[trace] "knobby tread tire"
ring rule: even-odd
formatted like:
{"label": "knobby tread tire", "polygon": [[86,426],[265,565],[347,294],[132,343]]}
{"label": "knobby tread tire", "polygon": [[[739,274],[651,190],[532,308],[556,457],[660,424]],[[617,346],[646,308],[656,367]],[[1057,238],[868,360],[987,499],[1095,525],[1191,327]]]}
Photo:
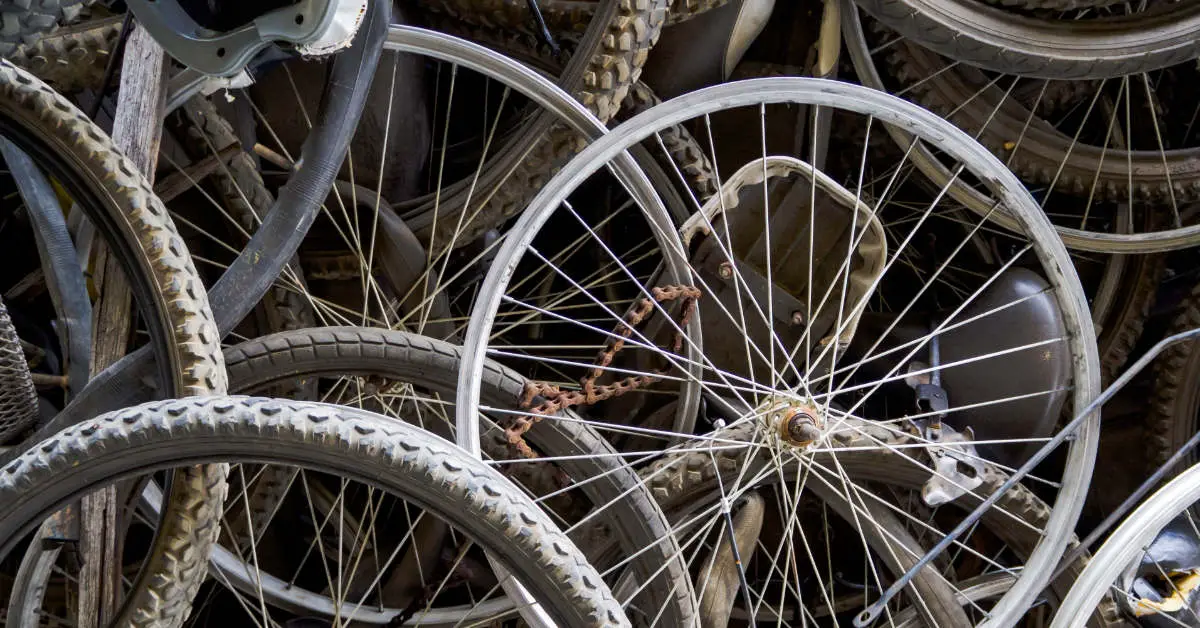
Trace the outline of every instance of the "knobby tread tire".
{"label": "knobby tread tire", "polygon": [[[672,181],[677,180],[676,167],[683,176],[689,187],[701,203],[707,200],[718,192],[719,188],[715,169],[706,151],[690,132],[682,125],[675,125],[660,131],[657,135],[661,139],[668,155],[663,156],[660,149],[653,152],[654,156],[660,161],[670,161],[662,166]],[[644,83],[639,81],[634,83],[619,116],[622,121],[661,103],[661,99]]]}
{"label": "knobby tread tire", "polygon": [[[555,464],[573,478],[593,478],[581,488],[595,505],[620,500],[595,519],[604,525],[603,532],[619,541],[627,556],[639,553],[631,565],[644,582],[652,580],[643,596],[654,609],[665,608],[660,621],[666,625],[693,626],[697,621],[691,581],[665,517],[633,469],[629,467],[602,436],[581,421],[542,421],[527,433],[527,440],[545,456],[572,456]],[[226,349],[226,358],[233,391],[252,393],[288,377],[328,375],[383,375],[453,398],[461,365],[461,347],[417,334],[377,328],[327,327],[277,333]],[[486,361],[481,386],[482,402],[492,408],[519,409],[526,379],[500,364]],[[481,436],[484,450],[497,458],[511,457],[506,438],[497,430],[488,430]],[[593,456],[579,456],[583,452],[598,454]],[[597,540],[587,539],[586,548]]]}
{"label": "knobby tread tire", "polygon": [[5,442],[28,428],[37,417],[39,412],[38,395],[33,383],[30,372],[19,337],[4,303],[0,300],[0,443]]}
{"label": "knobby tread tire", "polygon": [[[525,0],[420,0],[420,4],[426,9],[442,13],[478,26],[521,32],[536,38],[535,23]],[[547,26],[554,33],[573,33],[581,31],[595,14],[598,2],[594,0],[538,0],[538,5]],[[689,20],[708,11],[726,5],[730,0],[674,0],[664,23],[669,26]]]}
{"label": "knobby tread tire", "polygon": [[328,405],[242,397],[207,397],[148,403],[108,414],[67,429],[23,454],[0,471],[0,500],[8,506],[0,516],[4,554],[57,506],[116,479],[158,468],[245,457],[284,464],[305,465],[383,487],[427,509],[463,530],[505,564],[552,616],[563,626],[629,626],[618,603],[590,563],[549,517],[494,470],[449,443],[419,429],[362,410]]}
{"label": "knobby tread tire", "polygon": [[[561,124],[552,124],[542,139],[530,146],[517,165],[495,192],[480,201],[472,200],[473,207],[463,207],[461,203],[447,203],[444,199],[435,224],[431,218],[412,222],[414,232],[436,252],[452,241],[455,247],[465,245],[523,210],[526,204],[571,156],[583,148],[585,140]],[[614,14],[604,25],[596,50],[576,50],[574,54],[590,55],[580,83],[564,87],[604,123],[616,116],[631,87],[638,79],[651,49],[658,39],[667,16],[670,0],[604,0],[616,3]],[[465,0],[473,10],[460,12],[489,15],[512,0]],[[527,37],[515,38],[509,33],[500,39],[526,41]],[[523,53],[530,46],[520,45]],[[507,46],[501,45],[499,49],[504,52]]]}
{"label": "knobby tread tire", "polygon": [[53,31],[61,25],[69,24],[80,17],[85,7],[93,4],[96,0],[17,0],[5,3],[5,10],[0,13],[0,55],[7,56],[16,50],[21,44],[34,45],[42,36]]}
{"label": "knobby tread tire", "polygon": [[[1169,347],[1156,361],[1154,387],[1150,411],[1146,418],[1145,442],[1148,473],[1158,468],[1194,435],[1200,418],[1200,353],[1194,340]],[[1200,327],[1200,282],[1180,304],[1176,315],[1166,332],[1168,336]],[[1182,469],[1198,460],[1194,451],[1182,460],[1178,468]]]}
{"label": "knobby tread tire", "polygon": [[122,16],[112,16],[88,21],[62,28],[41,37],[34,44],[21,46],[5,55],[15,64],[29,71],[62,92],[70,92],[88,88],[96,88],[102,83],[107,63],[119,37],[122,23]]}
{"label": "knobby tread tire", "polygon": [[1096,20],[1055,23],[1052,19],[1029,18],[970,0],[855,0],[858,5],[874,17],[913,42],[961,62],[1001,73],[1062,80],[1077,80],[1111,78],[1155,70],[1194,59],[1200,49],[1200,12],[1184,4],[1172,11],[1151,17],[1135,15],[1117,22]]}
{"label": "knobby tread tire", "polygon": [[[253,234],[274,203],[274,197],[268,189],[253,158],[241,149],[222,163],[211,178],[229,213],[246,233]],[[185,124],[183,136],[190,154],[197,159],[216,154],[222,150],[239,142],[231,124],[220,114],[209,99],[195,96],[184,104],[181,119]],[[277,281],[266,294],[262,305],[265,309],[270,332],[305,328],[315,326],[315,316],[310,305],[303,295]],[[303,273],[297,255],[282,272],[281,277],[294,277],[304,287]]]}
{"label": "knobby tread tire", "polygon": [[[54,175],[74,177],[102,201],[101,214],[90,216],[117,253],[132,284],[147,289],[146,316],[156,319],[148,321],[160,347],[159,357],[170,361],[168,389],[180,397],[225,393],[227,382],[217,331],[204,289],[187,249],[166,210],[136,167],[119,153],[109,138],[74,106],[39,79],[5,61],[0,61],[0,116],[9,130],[32,135],[32,139],[69,171]],[[213,542],[225,486],[224,468],[216,464],[183,472],[175,482],[156,542],[137,586],[128,599],[118,623],[133,626],[173,626],[182,621],[176,611],[188,607],[205,574],[207,549]]]}
{"label": "knobby tread tire", "polygon": [[1122,285],[1129,288],[1121,291],[1124,296],[1097,331],[1101,356],[1101,379],[1104,386],[1108,385],[1120,375],[1143,331],[1145,322],[1155,301],[1158,288],[1166,267],[1166,256],[1161,254],[1147,254],[1127,261],[1134,266],[1122,275]]}

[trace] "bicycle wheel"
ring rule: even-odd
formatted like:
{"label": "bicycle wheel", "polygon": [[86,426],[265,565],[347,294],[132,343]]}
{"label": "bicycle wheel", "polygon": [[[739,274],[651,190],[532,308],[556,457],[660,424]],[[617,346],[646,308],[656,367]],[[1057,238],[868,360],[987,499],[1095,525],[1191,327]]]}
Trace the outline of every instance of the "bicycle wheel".
{"label": "bicycle wheel", "polygon": [[[468,329],[456,408],[459,438],[475,427],[477,411],[502,412],[479,401],[476,369],[484,358],[502,361],[533,380],[509,429],[517,435],[572,408],[642,464],[689,452],[736,459],[733,482],[715,482],[700,533],[679,539],[685,553],[727,526],[724,513],[746,491],[772,490],[788,540],[760,550],[761,564],[738,575],[751,599],[780,614],[793,603],[815,615],[820,592],[841,587],[825,567],[833,558],[799,505],[804,486],[824,482],[853,504],[872,492],[838,462],[862,448],[889,453],[892,469],[910,466],[924,474],[918,498],[930,507],[960,501],[970,504],[990,468],[1008,472],[1033,445],[1046,440],[1066,403],[1080,408],[1098,393],[1099,365],[1087,305],[1067,252],[1023,187],[985,148],[931,113],[874,90],[836,82],[800,79],[762,79],[722,85],[677,98],[632,119],[591,145],[552,180],[509,233],[481,289]],[[709,158],[720,170],[720,192],[673,229],[647,218],[604,173],[611,156],[639,143],[654,145],[661,128],[682,124],[707,142]],[[1020,564],[1015,585],[988,610],[988,625],[1011,625],[1040,593],[1070,536],[1090,478],[1096,440],[1094,420],[1066,453],[1063,475],[1052,479],[1053,505]],[[945,203],[945,186],[931,185],[904,155],[892,162],[867,150],[880,125],[902,127],[961,176],[1001,200],[1020,228],[1014,235],[990,228],[987,216],[965,218],[960,208]],[[832,156],[817,168],[792,154],[797,107],[801,116],[832,115],[834,128],[859,129],[865,140],[848,155]],[[866,560],[851,582],[877,588],[890,568],[883,556]],[[806,564],[815,581],[795,591],[773,579],[754,580],[776,566],[786,577]],[[872,519],[868,513],[848,533],[863,547]],[[948,604],[938,620],[952,626],[961,607]],[[750,431],[746,440],[723,436],[735,426]],[[906,600],[935,605],[910,586]],[[896,516],[920,529],[924,521],[901,511]],[[860,588],[855,604],[839,611],[849,615],[864,603]],[[805,138],[805,150],[816,150],[819,138]],[[758,471],[749,460],[768,460]]]}
{"label": "bicycle wheel", "polygon": [[[804,487],[820,496],[818,510],[826,521],[845,519],[850,526],[860,528],[874,555],[886,557],[901,538],[910,547],[928,546],[979,503],[971,494],[945,504],[930,506],[921,495],[931,476],[918,461],[908,460],[914,442],[902,435],[890,435],[894,449],[872,447],[872,438],[850,433],[840,452],[816,453],[825,468],[837,467],[853,484],[853,504],[831,490],[826,481]],[[1029,487],[1017,485],[983,516],[968,541],[956,543],[951,557],[938,561],[935,568],[923,574],[926,591],[907,608],[897,608],[890,620],[900,626],[909,621],[929,622],[931,613],[919,603],[937,593],[937,575],[951,583],[950,594],[962,608],[971,626],[986,618],[993,604],[1010,589],[1018,573],[1041,540],[1040,535],[1052,511]],[[772,466],[767,452],[748,453],[732,447],[714,452],[681,450],[670,454],[639,471],[669,517],[678,523],[686,518],[693,528],[703,521],[693,513],[712,507],[721,484],[736,485],[739,477]],[[1090,560],[1086,554],[1062,568],[1062,574],[1050,583],[1016,626],[1045,626],[1047,607],[1055,609]],[[1106,597],[1085,621],[1092,628],[1122,625],[1115,601]],[[981,496],[992,493],[1008,478],[1005,471],[986,464],[981,469],[982,482],[974,491]],[[852,590],[822,601],[812,613],[819,618],[830,614],[827,609],[851,604],[860,594]],[[789,465],[764,485],[802,481],[804,469],[799,465]],[[715,433],[726,446],[735,441],[748,444],[753,435],[751,430],[732,428]],[[781,615],[794,620],[804,614],[800,604],[791,612],[760,608],[757,619],[762,622]],[[734,606],[735,617],[750,616],[744,605]],[[989,584],[977,590],[980,580]]]}
{"label": "bicycle wheel", "polygon": [[[942,114],[982,142],[1026,181],[1069,249],[1107,253],[1150,253],[1182,249],[1200,241],[1200,226],[1194,224],[1187,207],[1196,196],[1195,159],[1197,140],[1190,120],[1191,98],[1186,89],[1192,70],[1185,65],[1098,81],[1044,80],[979,72],[925,50],[873,22],[861,22],[858,11],[846,2],[842,31],[859,80],[870,87],[899,94]],[[990,211],[996,201],[968,182],[955,182],[948,193],[963,206],[981,215]],[[950,173],[937,158],[918,147],[911,158],[927,177],[940,185],[950,181]],[[910,146],[911,137],[898,127],[888,132],[904,151]],[[995,223],[1013,229],[1014,220],[1002,209],[992,214]]]}
{"label": "bicycle wheel", "polygon": [[[558,125],[552,115],[536,111],[526,116],[525,127],[489,152],[487,163],[478,174],[464,177],[446,190],[434,190],[405,204],[405,217],[431,251],[462,247],[515,216],[561,163],[583,147],[584,143],[571,129]],[[605,0],[590,7],[595,11],[570,11],[570,28],[551,32],[572,52],[559,56],[549,69],[558,79],[557,84],[581,102],[602,122],[609,122],[620,109],[665,24],[670,3],[663,0],[635,3]],[[434,11],[418,20],[424,25],[480,42],[504,54],[515,55],[530,48],[539,48],[539,36],[516,24],[533,25],[534,18],[526,6],[515,3],[466,2],[440,0],[416,5]],[[552,28],[563,24],[551,21]]]}
{"label": "bicycle wheel", "polygon": [[[485,434],[485,450],[498,466],[540,503],[590,557],[593,548],[612,540],[621,548],[607,564],[592,560],[611,582],[619,582],[629,563],[641,593],[622,596],[630,616],[647,625],[654,616],[660,625],[691,625],[695,622],[690,580],[660,511],[634,471],[617,463],[617,453],[587,426],[565,424],[552,431],[534,431],[529,440],[540,454],[536,460],[517,459],[502,434]],[[458,347],[405,332],[368,328],[317,328],[275,334],[228,348],[226,355],[234,392],[260,394],[286,390],[318,395],[321,401],[371,409],[396,421],[403,421],[452,438],[452,412],[446,400],[451,397],[458,368]],[[360,608],[329,591],[307,589],[289,577],[305,565],[282,567],[262,559],[259,565],[247,565],[247,554],[262,556],[289,542],[304,544],[304,538],[296,539],[293,519],[276,514],[282,503],[297,500],[296,470],[271,464],[245,472],[252,482],[234,485],[229,508],[222,521],[224,534],[210,561],[218,581],[255,604],[260,597],[274,608],[325,618],[353,613],[357,623],[389,624],[404,613],[405,603],[392,595],[370,608]],[[44,598],[71,599],[72,579],[59,577],[51,587],[52,568],[60,559],[60,545],[30,545],[10,601],[10,616],[29,617],[57,616],[53,608],[45,608]],[[494,365],[487,373],[488,398],[497,404],[517,407],[523,388],[522,380],[509,370]],[[424,621],[454,624],[469,616],[463,607],[431,608]],[[385,578],[393,591],[410,589],[421,574],[397,568]],[[327,556],[319,546],[306,561],[344,562],[342,555]],[[152,489],[144,499],[151,522],[160,496]],[[379,517],[356,515],[350,527],[362,530]],[[340,500],[341,490],[332,498],[314,501],[317,512]],[[349,580],[374,579],[366,563]]]}
{"label": "bicycle wheel", "polygon": [[1078,618],[1091,611],[1103,596],[1110,594],[1120,602],[1127,615],[1142,625],[1180,626],[1193,625],[1199,620],[1200,601],[1196,597],[1196,574],[1200,567],[1196,550],[1200,544],[1195,507],[1200,498],[1200,467],[1193,466],[1181,473],[1138,506],[1109,536],[1061,604],[1051,626],[1055,628],[1080,625]]}
{"label": "bicycle wheel", "polygon": [[1102,79],[1155,70],[1185,62],[1197,55],[1196,33],[1200,31],[1200,9],[1190,2],[1155,3],[1118,17],[1095,17],[1096,13],[1088,7],[1064,15],[1030,16],[971,0],[859,0],[857,4],[894,30],[930,49],[968,64],[998,72],[1038,78],[1068,80]]}
{"label": "bicycle wheel", "polygon": [[[846,34],[857,71],[865,84],[881,89],[893,89],[939,112],[976,136],[1030,183],[1071,247],[1118,252],[1141,252],[1169,250],[1196,242],[1195,228],[1180,219],[1195,194],[1190,162],[1194,151],[1186,93],[1178,87],[1187,83],[1190,70],[1186,65],[1104,81],[1043,81],[991,75],[955,65],[906,41],[893,40],[876,64],[888,71],[876,71],[854,14],[846,22]],[[977,211],[986,211],[987,201],[976,192],[960,188],[955,196]],[[1163,216],[1162,205],[1169,204],[1170,217]]]}
{"label": "bicycle wheel", "polygon": [[[525,497],[499,473],[431,434],[364,411],[327,405],[238,397],[216,397],[151,403],[101,416],[83,426],[68,429],[7,465],[0,491],[9,507],[0,519],[5,535],[0,554],[6,554],[49,513],[66,502],[120,479],[189,464],[248,461],[295,465],[307,486],[356,484],[360,488],[339,507],[346,510],[378,507],[394,514],[394,526],[409,522],[407,533],[397,531],[399,538],[385,537],[383,529],[357,532],[371,537],[381,555],[395,561],[409,546],[413,527],[427,515],[450,527],[455,566],[467,561],[473,570],[485,569],[481,554],[492,556],[533,593],[534,599],[561,626],[615,626],[630,625],[605,585],[576,547],[532,501]],[[476,580],[451,587],[476,590],[475,607],[492,596],[499,583]],[[432,580],[442,584],[424,595],[437,600],[451,578],[472,578],[452,570]],[[264,608],[246,607],[246,618],[271,623],[272,617]],[[423,600],[410,609],[418,618],[426,605]],[[331,539],[314,526],[319,543]],[[346,531],[331,531],[334,542]]]}
{"label": "bicycle wheel", "polygon": [[[352,145],[347,165],[301,249],[298,261],[276,281],[257,326],[238,329],[243,337],[311,324],[399,327],[451,340],[460,334],[474,286],[497,248],[493,240],[454,253],[433,251],[419,241],[407,218],[404,187],[413,181],[411,156],[422,151],[396,152],[393,144],[380,141],[429,122],[434,128],[415,131],[418,146],[431,134],[454,149],[442,156],[437,148],[419,184],[447,189],[441,182],[464,178],[467,183],[489,171],[491,157],[510,121],[518,128],[530,109],[553,115],[582,142],[603,132],[603,125],[550,81],[514,61],[475,44],[440,33],[404,26],[393,26],[386,47],[392,54],[381,65],[366,119]],[[189,103],[173,117],[171,126],[184,150],[164,152],[164,164],[172,169],[171,209],[204,271],[219,274],[258,224],[273,192],[290,172],[293,155],[288,145],[303,136],[297,129],[284,130],[314,104],[309,83],[286,65],[273,80],[285,86],[272,98],[290,105],[288,116],[273,115],[273,107],[259,101],[256,90],[236,92],[232,103]],[[397,92],[399,85],[421,83],[434,92],[427,111],[396,113],[407,105]],[[455,115],[486,100],[486,123],[481,132],[476,117]],[[649,199],[653,187],[636,168],[625,171]],[[238,106],[250,111],[255,132],[247,134]],[[473,193],[481,200],[488,195],[480,183]],[[304,72],[320,71],[320,67],[309,63]],[[672,143],[675,152],[687,142]],[[410,117],[415,124],[399,124]]]}
{"label": "bicycle wheel", "polygon": [[[27,156],[43,174],[66,191],[66,196],[96,228],[96,233],[120,263],[128,281],[146,341],[157,356],[163,392],[172,395],[201,395],[225,392],[226,378],[212,315],[205,294],[187,251],[165,210],[134,167],[118,153],[112,143],[83,114],[39,80],[5,62],[0,65],[0,135]],[[196,553],[175,553],[179,543],[204,551],[216,521],[211,507],[218,504],[224,489],[224,475],[217,466],[192,469],[174,486],[162,531],[137,590],[122,611],[122,620],[136,622],[166,621],[173,606],[187,601],[200,583],[196,568],[204,566]],[[15,273],[35,271],[15,262],[10,269]],[[15,298],[8,303],[10,311],[28,304]],[[34,240],[27,235],[23,245],[29,247]],[[36,250],[27,260],[37,260]]]}
{"label": "bicycle wheel", "polygon": [[[621,596],[628,615],[640,625],[692,625],[695,620],[690,580],[663,516],[633,470],[621,464],[619,454],[587,425],[564,423],[551,429],[530,431],[529,441],[539,454],[535,460],[521,460],[496,428],[483,436],[484,449],[504,472],[533,496],[547,499],[543,504],[611,582],[618,582],[626,564],[631,565],[639,593]],[[232,389],[239,393],[259,394],[290,387],[298,379],[309,383],[325,401],[367,408],[453,438],[452,398],[459,366],[459,347],[404,332],[371,328],[337,327],[299,330],[248,341],[226,351]],[[230,565],[235,556],[214,559],[214,565],[245,594],[269,590],[276,603],[329,617],[336,605],[331,598],[285,585],[287,579],[258,574]],[[518,408],[524,388],[523,378],[498,365],[490,365],[485,374],[486,396],[493,405]],[[288,481],[270,482],[260,479],[245,501],[253,507],[243,518],[263,525],[254,532],[260,539],[274,507],[285,498]],[[402,608],[359,612],[357,621],[388,624]],[[611,539],[621,548],[614,559],[603,563],[591,551]],[[248,526],[231,513],[227,530],[244,530]],[[555,496],[569,487],[568,495]]]}

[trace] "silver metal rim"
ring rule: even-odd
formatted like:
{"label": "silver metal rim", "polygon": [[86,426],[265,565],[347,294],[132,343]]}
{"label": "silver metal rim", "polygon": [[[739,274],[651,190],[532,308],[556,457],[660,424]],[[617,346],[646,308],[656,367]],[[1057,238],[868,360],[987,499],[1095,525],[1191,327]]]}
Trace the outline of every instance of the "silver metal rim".
{"label": "silver metal rim", "polygon": [[[444,33],[410,26],[392,25],[385,46],[385,50],[423,55],[464,67],[505,84],[553,114],[577,131],[590,138],[600,137],[608,130],[592,113],[549,79],[528,67],[484,47]],[[284,607],[333,616],[338,609],[328,597],[291,586],[269,574],[254,574],[232,553],[217,545],[209,563],[222,583],[255,595],[262,593],[270,602]],[[668,211],[646,175],[630,158],[615,165],[616,174],[638,199],[661,214],[663,223],[669,225]],[[513,606],[512,600],[506,598],[472,609],[439,609],[427,615],[423,621],[450,625],[508,610]],[[398,610],[383,611],[344,603],[339,611],[363,623],[388,624]],[[464,439],[461,434],[459,444],[477,457],[481,457],[478,423],[475,416],[470,423],[471,435]],[[143,497],[143,504],[156,506],[162,502],[158,486],[151,485]],[[457,429],[463,430],[461,418]]]}
{"label": "silver metal rim", "polygon": [[[896,97],[866,87],[822,79],[798,78],[767,78],[728,83],[686,94],[635,116],[589,146],[548,182],[507,234],[501,250],[483,282],[468,325],[456,402],[456,415],[460,445],[478,447],[478,434],[467,431],[480,409],[480,381],[492,325],[504,293],[524,252],[547,220],[576,187],[623,152],[662,128],[729,107],[782,103],[806,104],[846,110],[870,116],[919,136],[966,165],[976,175],[1000,189],[1000,200],[1012,210],[1013,217],[1034,242],[1034,250],[1054,285],[1070,338],[1069,342],[1077,374],[1073,394],[1073,407],[1084,408],[1099,392],[1099,361],[1095,334],[1085,298],[1070,257],[1051,224],[1014,174],[967,134],[931,112]],[[1073,533],[1090,480],[1098,441],[1098,414],[1090,417],[1069,449],[1062,485],[1044,534],[1012,589],[997,604],[983,626],[1011,626],[1044,588]]]}
{"label": "silver metal rim", "polygon": [[1200,500],[1200,465],[1196,465],[1183,472],[1149,498],[1124,520],[1095,554],[1073,585],[1054,618],[1050,628],[1062,628],[1082,626],[1110,588],[1137,556],[1161,531],[1171,521]]}
{"label": "silver metal rim", "polygon": [[[1179,250],[1195,246],[1200,237],[1200,224],[1149,233],[1115,233],[1095,232],[1060,226],[1053,227],[1067,247],[1076,250],[1105,253],[1145,254]],[[843,24],[843,37],[857,76],[866,85],[874,89],[884,90],[882,80],[872,61],[864,38],[859,10],[851,0],[842,0]],[[970,186],[954,184],[949,189],[949,195],[969,209],[981,215],[989,215],[991,221],[1009,230],[1019,230],[1018,222],[1005,211],[991,211],[992,202]],[[919,147],[911,152],[911,159],[918,169],[939,186],[950,181],[950,174],[925,147]],[[912,136],[899,127],[888,126],[887,131],[898,145],[906,148],[911,142]]]}

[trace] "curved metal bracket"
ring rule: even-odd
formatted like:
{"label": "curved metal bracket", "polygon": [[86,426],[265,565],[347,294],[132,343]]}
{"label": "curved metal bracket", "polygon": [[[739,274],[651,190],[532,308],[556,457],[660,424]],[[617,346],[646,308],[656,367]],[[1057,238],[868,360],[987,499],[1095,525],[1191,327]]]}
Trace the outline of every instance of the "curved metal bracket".
{"label": "curved metal bracket", "polygon": [[273,42],[283,42],[300,45],[312,42],[327,30],[335,16],[338,2],[334,0],[302,0],[291,6],[270,11],[243,26],[229,32],[218,32],[202,27],[174,0],[127,0],[128,7],[138,21],[168,53],[179,62],[204,74],[229,77],[240,72],[253,56]]}

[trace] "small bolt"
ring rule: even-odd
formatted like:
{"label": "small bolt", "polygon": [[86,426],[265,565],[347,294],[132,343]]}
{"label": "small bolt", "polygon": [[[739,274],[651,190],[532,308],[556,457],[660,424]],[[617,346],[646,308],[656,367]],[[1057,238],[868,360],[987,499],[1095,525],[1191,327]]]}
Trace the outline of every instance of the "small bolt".
{"label": "small bolt", "polygon": [[722,279],[728,279],[732,278],[733,274],[733,267],[731,263],[727,261],[722,263],[719,267],[719,274]]}
{"label": "small bolt", "polygon": [[802,325],[804,322],[804,314],[798,310],[791,313],[791,323],[794,325]]}

